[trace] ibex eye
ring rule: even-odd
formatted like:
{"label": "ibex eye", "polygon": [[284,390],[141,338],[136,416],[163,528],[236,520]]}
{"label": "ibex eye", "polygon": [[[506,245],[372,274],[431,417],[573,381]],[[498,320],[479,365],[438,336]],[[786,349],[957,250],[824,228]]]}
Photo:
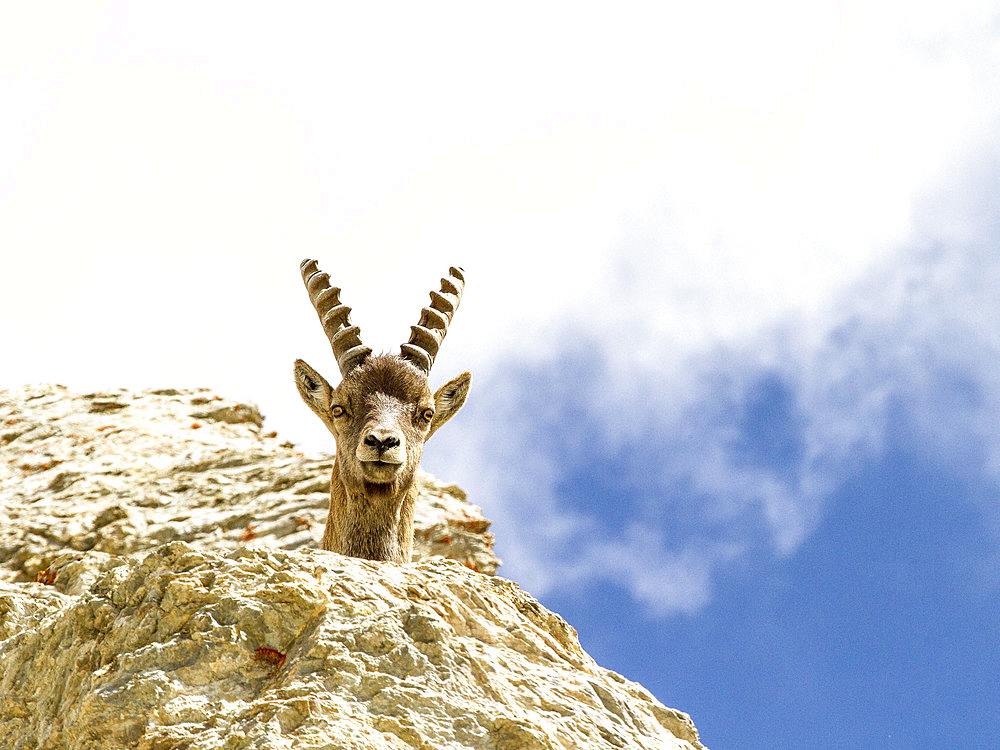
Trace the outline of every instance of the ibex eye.
{"label": "ibex eye", "polygon": [[434,410],[430,408],[426,408],[422,414],[422,418],[427,422],[431,422],[434,416]]}
{"label": "ibex eye", "polygon": [[340,417],[345,414],[345,410],[340,406],[338,405],[333,407],[332,411],[333,417]]}

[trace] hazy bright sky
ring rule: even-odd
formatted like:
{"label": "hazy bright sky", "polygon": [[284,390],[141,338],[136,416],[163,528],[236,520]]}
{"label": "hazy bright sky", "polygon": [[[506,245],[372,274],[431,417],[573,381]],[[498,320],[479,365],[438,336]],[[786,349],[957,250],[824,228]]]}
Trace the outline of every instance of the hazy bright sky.
{"label": "hazy bright sky", "polygon": [[297,275],[300,259],[314,256],[340,287],[368,346],[396,350],[449,264],[466,268],[467,293],[432,373],[432,386],[467,368],[476,374],[467,407],[428,444],[424,466],[465,487],[495,522],[504,573],[565,615],[597,658],[693,716],[709,748],[986,745],[1000,730],[996,653],[1000,558],[1000,302],[1000,17],[991,3],[890,2],[377,4],[335,3],[5,4],[0,11],[0,387],[50,380],[78,389],[206,386],[259,403],[271,427],[312,451],[333,450],[332,440],[295,393],[290,366],[300,356],[335,380],[336,365]]}

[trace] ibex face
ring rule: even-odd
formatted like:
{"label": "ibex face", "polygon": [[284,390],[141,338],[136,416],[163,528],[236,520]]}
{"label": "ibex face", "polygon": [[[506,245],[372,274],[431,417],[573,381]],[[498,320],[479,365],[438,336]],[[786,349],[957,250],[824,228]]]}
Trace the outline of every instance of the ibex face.
{"label": "ibex face", "polygon": [[386,493],[409,485],[421,460],[424,442],[461,407],[467,394],[472,374],[463,373],[432,394],[425,374],[398,355],[370,356],[347,375],[335,389],[317,372],[301,359],[295,362],[296,381],[303,399],[323,421],[336,438],[339,473],[346,486],[364,489],[366,493]]}
{"label": "ibex face", "polygon": [[371,356],[371,350],[360,342],[359,329],[348,322],[350,310],[339,302],[339,289],[330,287],[327,274],[318,271],[315,260],[302,262],[303,279],[333,347],[344,379],[335,389],[302,359],[295,362],[295,379],[302,398],[334,434],[338,452],[331,484],[331,503],[323,548],[368,559],[408,562],[412,551],[412,521],[417,489],[414,480],[422,455],[424,442],[462,407],[472,378],[467,371],[447,383],[432,395],[427,376],[459,300],[465,283],[460,269],[452,268],[450,278],[442,280],[441,292],[431,292],[432,304],[425,309],[400,355]]}

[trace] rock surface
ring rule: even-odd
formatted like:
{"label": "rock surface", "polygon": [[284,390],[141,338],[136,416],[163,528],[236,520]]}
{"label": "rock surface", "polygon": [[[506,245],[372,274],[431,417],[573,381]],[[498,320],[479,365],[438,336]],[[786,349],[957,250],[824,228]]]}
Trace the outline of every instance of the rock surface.
{"label": "rock surface", "polygon": [[[59,386],[33,386],[0,393],[0,579],[30,581],[63,551],[96,550],[125,556],[172,541],[187,541],[203,549],[231,550],[253,542],[284,549],[319,548],[327,513],[333,457],[306,456],[262,428],[262,417],[255,406],[226,399],[205,389],[194,391],[161,390],[132,393],[120,390],[78,396]],[[434,554],[448,556],[478,571],[493,574],[500,563],[492,551],[493,539],[481,510],[466,501],[465,493],[424,473],[415,520],[414,560]]]}
{"label": "rock surface", "polygon": [[581,649],[574,630],[510,581],[490,575],[497,567],[487,521],[459,490],[424,476],[418,515],[415,563],[401,566],[349,558],[319,550],[331,460],[302,455],[262,431],[258,410],[202,391],[116,392],[79,397],[55,385],[0,391],[0,748],[142,748],[148,750],[228,748],[499,748],[702,748],[689,717],[661,705],[644,688],[600,667]]}

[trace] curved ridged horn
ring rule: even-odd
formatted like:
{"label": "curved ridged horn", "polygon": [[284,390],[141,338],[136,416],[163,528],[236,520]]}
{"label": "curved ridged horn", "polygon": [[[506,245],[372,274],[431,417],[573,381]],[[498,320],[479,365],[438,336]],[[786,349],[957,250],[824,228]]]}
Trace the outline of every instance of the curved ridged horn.
{"label": "curved ridged horn", "polygon": [[448,278],[441,278],[441,292],[430,291],[431,305],[423,308],[418,324],[411,327],[411,334],[408,342],[401,345],[401,356],[429,374],[434,361],[452,318],[461,301],[465,283],[464,272],[462,268],[450,267]]}
{"label": "curved ridged horn", "polygon": [[318,315],[324,330],[330,342],[341,372],[344,377],[372,353],[372,349],[363,345],[360,336],[360,329],[350,323],[349,317],[351,309],[339,300],[340,288],[330,286],[329,274],[319,271],[316,260],[306,258],[300,265],[301,274],[311,301]]}

